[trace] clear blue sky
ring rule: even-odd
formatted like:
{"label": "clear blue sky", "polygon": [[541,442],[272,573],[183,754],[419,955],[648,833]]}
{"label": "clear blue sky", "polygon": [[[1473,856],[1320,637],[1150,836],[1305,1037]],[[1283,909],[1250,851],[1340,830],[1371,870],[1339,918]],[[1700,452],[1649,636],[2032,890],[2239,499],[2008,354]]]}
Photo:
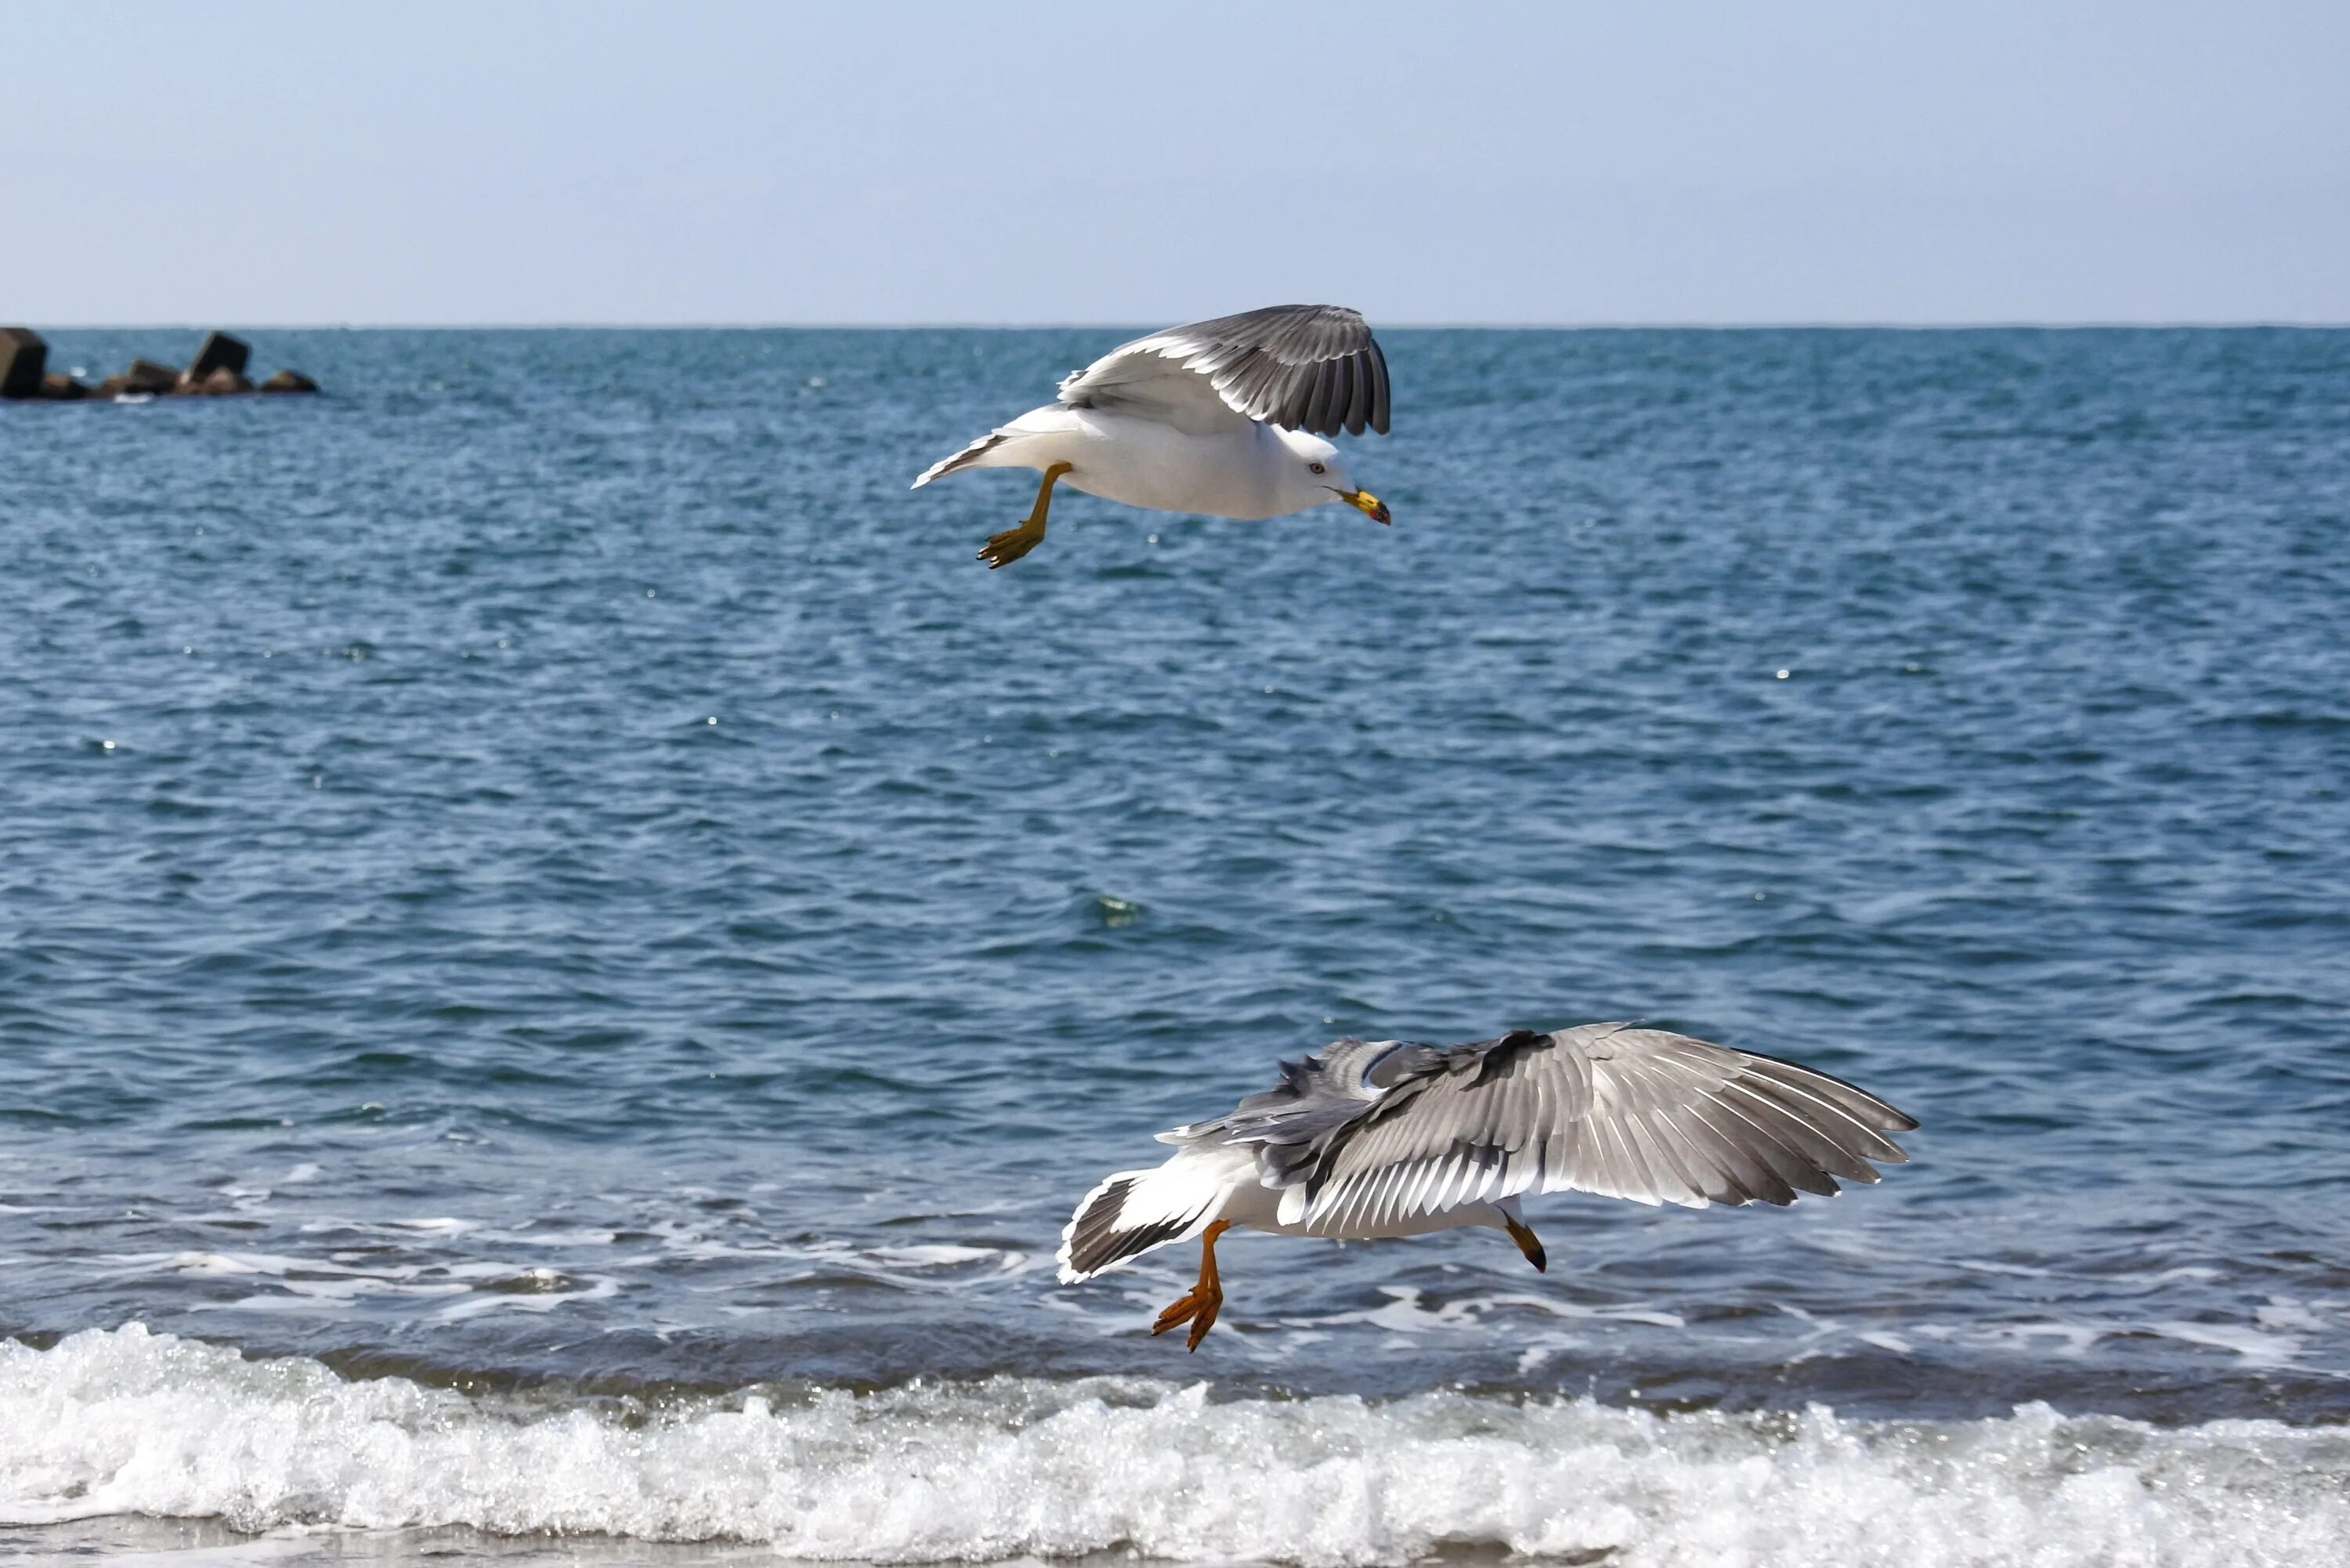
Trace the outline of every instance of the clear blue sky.
{"label": "clear blue sky", "polygon": [[1158,323],[1293,298],[1351,302],[1389,324],[2350,320],[2350,5],[2333,4],[1894,3],[1231,5],[578,4],[128,5],[0,0],[0,320],[48,324],[839,323]]}

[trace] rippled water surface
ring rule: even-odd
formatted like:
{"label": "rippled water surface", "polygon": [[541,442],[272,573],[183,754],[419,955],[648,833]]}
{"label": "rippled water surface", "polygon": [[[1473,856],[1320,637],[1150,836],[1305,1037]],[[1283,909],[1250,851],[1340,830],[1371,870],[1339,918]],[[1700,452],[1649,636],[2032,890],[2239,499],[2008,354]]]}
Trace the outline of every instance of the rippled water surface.
{"label": "rippled water surface", "polygon": [[[1338,507],[1266,524],[1141,514],[1064,491],[1044,547],[996,574],[971,556],[1029,503],[1020,474],[907,482],[1119,337],[1117,332],[255,333],[257,363],[309,370],[324,399],[0,407],[0,1429],[222,1433],[271,1407],[201,1341],[342,1386],[616,1433],[756,1407],[808,1446],[841,1398],[926,1434],[925,1387],[1033,1433],[1091,1407],[1143,1421],[1280,1420],[1291,1396],[1385,1414],[1406,1438],[1588,1444],[1855,1454],[1908,1480],[1898,1433],[2061,1449],[2050,1422],[2098,1420],[2127,1466],[2235,1422],[2302,1444],[2350,1413],[2350,333],[2259,332],[1389,333],[1397,434],[1350,443],[1356,476],[1394,505],[1392,530]],[[1783,1212],[1657,1210],[1565,1194],[1534,1203],[1549,1275],[1488,1231],[1359,1246],[1234,1237],[1223,1323],[1195,1357],[1144,1331],[1194,1264],[1188,1251],[1075,1289],[1052,1282],[1057,1229],[1100,1173],[1159,1158],[1149,1133],[1221,1108],[1337,1033],[1437,1040],[1629,1016],[1818,1064],[1889,1097],[1924,1124],[1882,1186]],[[1192,1525],[890,1535],[717,1523],[365,1509],[315,1477],[238,1515],[259,1461],[150,1496],[98,1435],[68,1453],[0,1452],[0,1520],[28,1526],[103,1512],[783,1541],[817,1556],[1147,1553],[1384,1563],[1448,1540],[1571,1555],[1611,1543],[1544,1517],[1275,1542]],[[50,333],[58,369],[184,355],[194,334]],[[2324,1447],[2233,1461],[2339,1494],[2350,1460]],[[358,1411],[316,1436],[330,1456],[423,1417]]]}

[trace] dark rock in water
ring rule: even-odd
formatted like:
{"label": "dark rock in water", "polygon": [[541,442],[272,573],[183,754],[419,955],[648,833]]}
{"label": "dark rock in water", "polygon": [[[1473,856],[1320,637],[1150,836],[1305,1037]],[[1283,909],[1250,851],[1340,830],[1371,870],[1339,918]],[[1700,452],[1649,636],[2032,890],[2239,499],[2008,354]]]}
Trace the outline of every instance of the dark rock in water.
{"label": "dark rock in water", "polygon": [[275,373],[265,387],[257,389],[244,373],[251,353],[246,343],[220,331],[208,334],[191,366],[183,372],[146,358],[134,358],[124,372],[107,378],[92,389],[61,374],[46,374],[47,345],[28,328],[0,328],[0,397],[71,400],[86,398],[114,399],[128,395],[227,396],[265,390],[276,393],[316,393],[320,389],[310,378],[286,369]]}
{"label": "dark rock in water", "polygon": [[46,365],[47,343],[36,333],[26,327],[0,327],[0,398],[25,399],[41,396]]}
{"label": "dark rock in water", "polygon": [[184,374],[191,385],[203,385],[217,369],[225,369],[240,378],[244,374],[250,353],[249,346],[240,339],[225,333],[215,331],[207,335]]}
{"label": "dark rock in water", "polygon": [[226,366],[219,366],[199,379],[193,379],[183,374],[176,389],[182,395],[202,396],[234,395],[254,391],[254,384],[237,371]]}
{"label": "dark rock in water", "polygon": [[119,377],[109,379],[109,384],[121,383],[118,390],[130,392],[168,393],[178,389],[180,373],[158,363],[143,358],[134,358],[124,373]]}

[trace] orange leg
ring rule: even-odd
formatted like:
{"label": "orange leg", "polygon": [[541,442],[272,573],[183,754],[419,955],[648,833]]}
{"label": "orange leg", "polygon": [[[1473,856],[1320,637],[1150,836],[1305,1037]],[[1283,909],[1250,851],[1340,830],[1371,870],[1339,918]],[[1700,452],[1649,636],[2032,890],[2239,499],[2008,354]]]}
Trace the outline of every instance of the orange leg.
{"label": "orange leg", "polygon": [[1187,1351],[1195,1351],[1217,1320],[1223,1300],[1213,1245],[1221,1234],[1231,1228],[1231,1221],[1218,1220],[1209,1225],[1202,1235],[1202,1255],[1198,1281],[1193,1290],[1167,1308],[1159,1317],[1150,1332],[1156,1336],[1189,1321],[1192,1326],[1187,1339]]}
{"label": "orange leg", "polygon": [[1539,1272],[1546,1272],[1546,1254],[1540,1241],[1530,1228],[1510,1215],[1503,1214],[1507,1232],[1526,1259]]}
{"label": "orange leg", "polygon": [[1074,467],[1068,462],[1055,462],[1045,469],[1037,497],[1030,515],[1014,528],[991,535],[977,556],[994,570],[1025,555],[1044,539],[1051,493],[1056,482]]}

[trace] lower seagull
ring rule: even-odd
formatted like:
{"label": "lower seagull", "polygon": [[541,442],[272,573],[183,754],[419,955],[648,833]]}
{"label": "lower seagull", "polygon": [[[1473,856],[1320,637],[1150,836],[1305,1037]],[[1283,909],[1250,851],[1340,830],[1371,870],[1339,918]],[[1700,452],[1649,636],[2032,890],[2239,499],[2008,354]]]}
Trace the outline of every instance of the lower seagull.
{"label": "lower seagull", "polygon": [[1906,1153],[1884,1135],[1915,1128],[1914,1119],[1849,1083],[1791,1062],[1617,1022],[1540,1033],[1526,1030],[1451,1046],[1342,1038],[1299,1063],[1282,1063],[1279,1085],[1243,1099],[1231,1114],[1157,1135],[1179,1151],[1158,1168],[1113,1173],[1087,1194],[1061,1234],[1059,1280],[1076,1283],[1168,1244],[1199,1238],[1202,1255],[1196,1286],[1159,1315],[1154,1335],[1190,1323],[1187,1347],[1195,1350],[1218,1318],[1223,1300],[1214,1244],[1232,1226],[1291,1235],[1369,1240],[1473,1226],[1503,1231],[1537,1271],[1547,1269],[1544,1248],[1521,1214],[1521,1194],[1573,1189],[1652,1204],[1792,1204],[1800,1193],[1835,1195],[1839,1179],[1874,1184],[1877,1164],[1905,1163]]}

